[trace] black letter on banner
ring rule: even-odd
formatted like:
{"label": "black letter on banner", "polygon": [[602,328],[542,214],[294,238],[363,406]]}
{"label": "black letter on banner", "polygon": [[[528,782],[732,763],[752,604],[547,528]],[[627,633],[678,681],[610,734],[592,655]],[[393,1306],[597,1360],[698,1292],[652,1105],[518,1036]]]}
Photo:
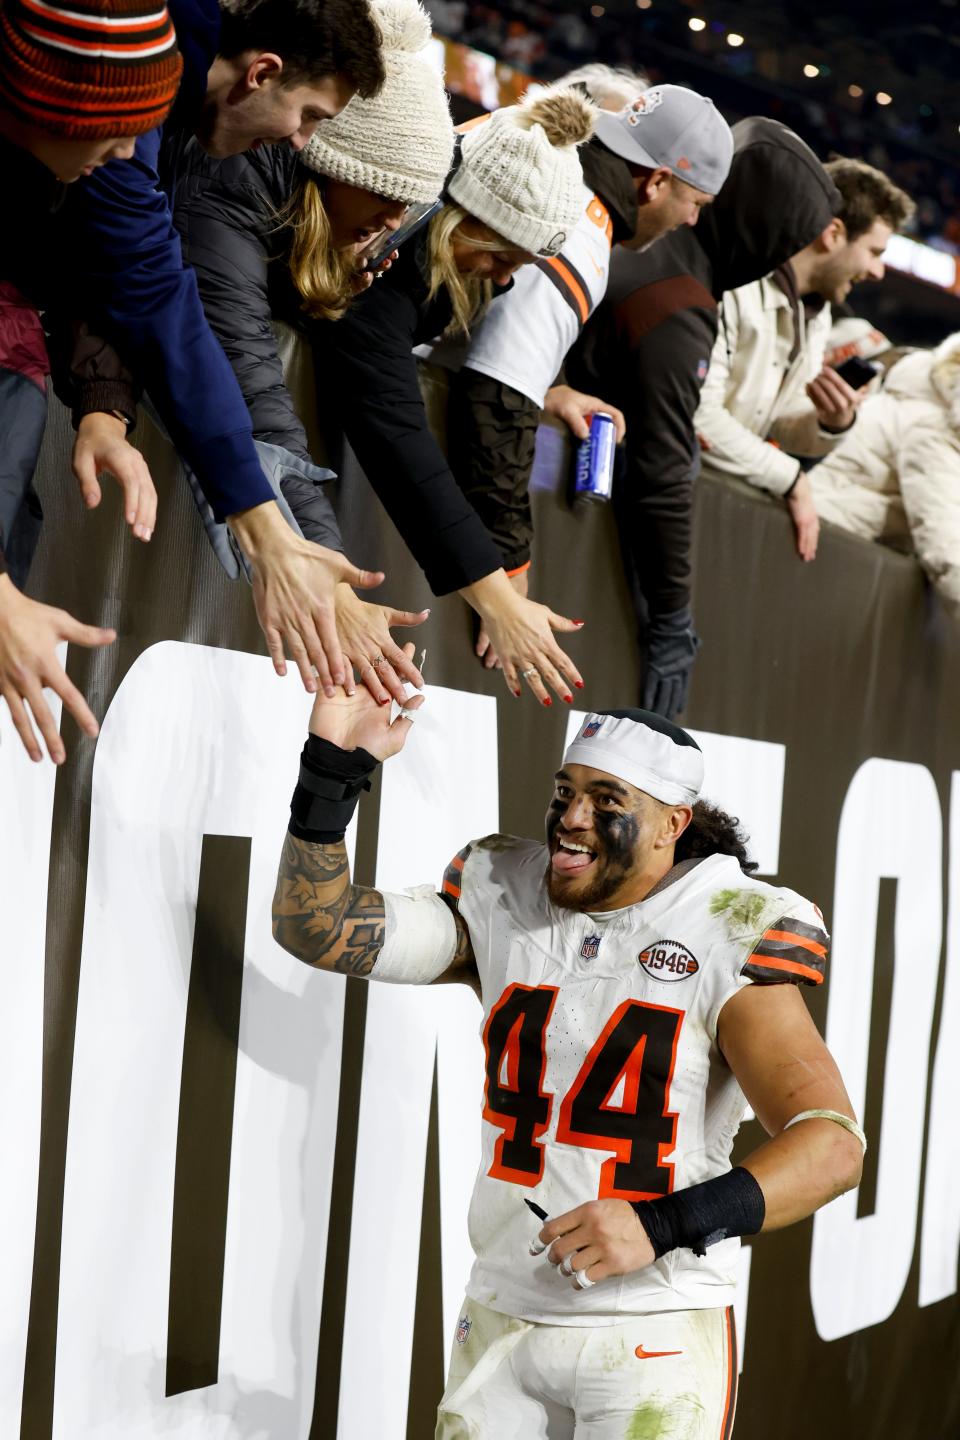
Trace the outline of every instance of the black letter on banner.
{"label": "black letter on banner", "polygon": [[213,1385],[218,1379],[224,1261],[251,843],[248,837],[204,835],[203,840],[182,1065],[173,1213],[166,1376],[166,1396]]}
{"label": "black letter on banner", "polygon": [[[338,1114],[331,1191],[330,1214],[324,1278],[313,1413],[308,1440],[329,1440],[337,1434],[343,1338],[353,1202],[367,997],[367,984],[354,979],[346,982]],[[353,871],[356,884],[373,886],[376,867],[382,770],[378,769],[371,778],[371,789],[361,797],[358,815],[357,843]]]}
{"label": "black letter on banner", "polygon": [[423,1417],[434,1413],[443,1394],[446,1340],[444,1333],[441,1237],[441,1209],[439,1163],[438,1083],[437,1063],[435,1059],[425,1163],[418,1273],[408,1407],[407,1440],[419,1440],[423,1433]]}
{"label": "black letter on banner", "polygon": [[891,877],[881,877],[879,881],[872,996],[864,1111],[861,1122],[870,1142],[864,1160],[862,1179],[857,1194],[857,1219],[874,1215],[876,1204],[885,1065],[890,1029],[895,961],[894,940],[898,880]]}

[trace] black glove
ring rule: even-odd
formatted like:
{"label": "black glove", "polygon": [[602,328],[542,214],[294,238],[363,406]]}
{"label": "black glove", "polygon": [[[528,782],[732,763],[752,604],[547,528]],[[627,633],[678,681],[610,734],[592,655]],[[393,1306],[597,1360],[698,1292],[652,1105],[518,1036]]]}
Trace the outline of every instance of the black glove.
{"label": "black glove", "polygon": [[645,659],[641,703],[642,707],[670,719],[674,718],[686,707],[690,678],[700,641],[694,630],[690,607],[650,618],[645,638]]}

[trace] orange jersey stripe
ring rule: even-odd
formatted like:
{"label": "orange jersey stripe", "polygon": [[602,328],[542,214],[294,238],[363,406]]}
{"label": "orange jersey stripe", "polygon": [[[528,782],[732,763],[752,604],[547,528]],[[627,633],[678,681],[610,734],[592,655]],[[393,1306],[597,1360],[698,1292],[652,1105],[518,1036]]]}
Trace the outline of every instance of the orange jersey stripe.
{"label": "orange jersey stripe", "polygon": [[461,895],[461,888],[448,880],[444,880],[442,887],[442,892],[447,894],[456,899],[459,899]]}
{"label": "orange jersey stripe", "polygon": [[768,930],[763,937],[763,941],[780,942],[804,948],[821,958],[825,958],[828,950],[825,946],[789,931],[775,930]]}
{"label": "orange jersey stripe", "polygon": [[812,967],[778,957],[765,956],[762,952],[755,951],[748,961],[748,965],[755,965],[759,968],[781,970],[807,978],[818,984],[823,982],[823,974]]}
{"label": "orange jersey stripe", "polygon": [[561,278],[569,289],[577,305],[581,320],[585,324],[589,316],[590,310],[589,301],[580,284],[560,258],[551,258],[546,262]]}

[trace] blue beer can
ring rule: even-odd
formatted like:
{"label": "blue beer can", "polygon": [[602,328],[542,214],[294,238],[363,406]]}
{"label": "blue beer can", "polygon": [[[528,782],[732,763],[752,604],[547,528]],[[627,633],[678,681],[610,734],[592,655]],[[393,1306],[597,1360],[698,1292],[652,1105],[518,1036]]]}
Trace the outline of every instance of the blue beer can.
{"label": "blue beer can", "polygon": [[609,501],[612,494],[616,441],[616,431],[613,419],[606,412],[597,412],[592,416],[589,436],[579,444],[576,463],[575,504],[589,504]]}

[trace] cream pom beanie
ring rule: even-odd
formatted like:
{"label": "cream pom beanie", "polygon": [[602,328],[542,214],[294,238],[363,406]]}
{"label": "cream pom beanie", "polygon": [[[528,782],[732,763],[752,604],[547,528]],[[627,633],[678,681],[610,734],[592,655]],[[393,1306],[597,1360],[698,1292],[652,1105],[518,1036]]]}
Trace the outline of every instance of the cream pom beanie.
{"label": "cream pom beanie", "polygon": [[418,0],[372,0],[372,11],[382,35],[386,80],[377,96],[368,100],[355,96],[336,118],[321,123],[299,157],[309,169],[393,200],[410,204],[431,202],[438,197],[452,161],[454,138],[451,118],[442,80],[424,53],[432,38],[430,19]]}
{"label": "cream pom beanie", "polygon": [[466,132],[461,141],[461,164],[449,182],[448,193],[455,203],[518,248],[534,254],[550,256],[558,253],[584,212],[583,177],[576,147],[591,137],[596,108],[576,90],[558,87],[495,113]]}

